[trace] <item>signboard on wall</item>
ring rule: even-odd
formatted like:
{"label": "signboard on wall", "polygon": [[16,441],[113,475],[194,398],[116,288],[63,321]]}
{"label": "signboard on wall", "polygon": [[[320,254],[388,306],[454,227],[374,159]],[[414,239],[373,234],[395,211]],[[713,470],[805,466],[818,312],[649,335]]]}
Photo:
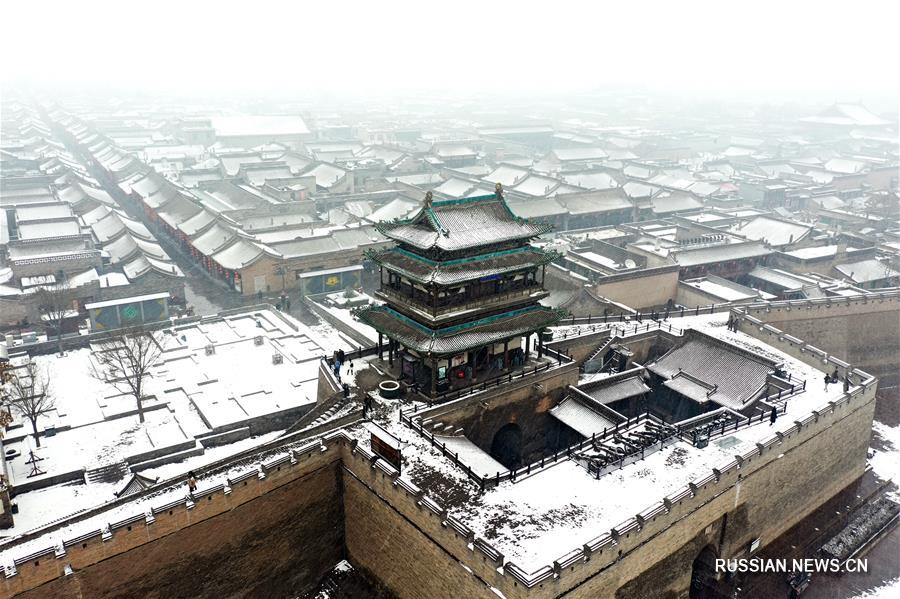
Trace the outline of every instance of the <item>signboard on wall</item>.
{"label": "signboard on wall", "polygon": [[85,308],[91,320],[91,327],[93,331],[100,331],[137,326],[147,323],[161,322],[168,319],[168,293],[163,292],[155,294],[144,295],[86,304]]}
{"label": "signboard on wall", "polygon": [[398,439],[374,423],[370,423],[368,427],[372,436],[370,440],[372,450],[375,454],[389,463],[400,473],[402,465],[401,445]]}

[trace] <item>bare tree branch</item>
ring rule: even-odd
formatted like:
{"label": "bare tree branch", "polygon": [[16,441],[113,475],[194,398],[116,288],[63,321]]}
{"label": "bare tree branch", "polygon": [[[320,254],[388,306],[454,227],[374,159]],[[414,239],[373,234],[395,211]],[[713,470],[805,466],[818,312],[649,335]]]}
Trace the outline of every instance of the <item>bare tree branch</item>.
{"label": "bare tree branch", "polygon": [[34,295],[34,300],[49,329],[55,331],[60,353],[62,353],[62,325],[65,318],[72,309],[75,298],[75,294],[63,272],[57,274],[55,283],[39,287]]}
{"label": "bare tree branch", "polygon": [[37,428],[37,421],[40,416],[55,409],[55,401],[50,391],[50,380],[48,370],[40,370],[36,362],[30,362],[12,370],[12,376],[7,384],[8,402],[11,408],[31,422],[36,446],[40,447],[41,443]]}
{"label": "bare tree branch", "polygon": [[136,327],[118,332],[99,342],[97,350],[94,354],[93,376],[98,379],[111,385],[122,393],[130,394],[135,398],[140,422],[144,422],[143,404],[145,385],[151,369],[158,361],[164,349],[153,335],[141,327]]}

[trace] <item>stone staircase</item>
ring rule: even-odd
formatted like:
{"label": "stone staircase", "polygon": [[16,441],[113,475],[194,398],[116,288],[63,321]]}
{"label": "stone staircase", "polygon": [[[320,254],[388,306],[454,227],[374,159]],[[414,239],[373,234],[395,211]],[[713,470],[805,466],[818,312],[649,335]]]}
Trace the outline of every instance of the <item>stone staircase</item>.
{"label": "stone staircase", "polygon": [[455,427],[449,424],[445,424],[440,422],[435,422],[430,419],[427,419],[421,423],[424,429],[428,430],[433,434],[448,437],[460,437],[465,436],[464,428],[459,427]]}
{"label": "stone staircase", "polygon": [[596,350],[589,355],[582,364],[582,371],[586,373],[592,373],[597,372],[603,367],[603,358],[608,348],[612,341],[612,337],[605,337]]}
{"label": "stone staircase", "polygon": [[345,398],[340,394],[314,407],[303,415],[292,425],[286,430],[285,434],[289,434],[295,432],[312,428],[320,425],[326,422],[338,411],[348,404],[348,402],[352,402],[353,398]]}
{"label": "stone staircase", "polygon": [[313,428],[327,422],[331,417],[345,406],[349,402],[353,400],[349,398],[342,398],[332,404],[324,411],[319,414],[312,422],[307,425],[309,428]]}
{"label": "stone staircase", "polygon": [[85,478],[86,484],[106,483],[115,482],[123,479],[129,473],[129,465],[124,461],[114,463],[101,466],[93,469],[85,470]]}

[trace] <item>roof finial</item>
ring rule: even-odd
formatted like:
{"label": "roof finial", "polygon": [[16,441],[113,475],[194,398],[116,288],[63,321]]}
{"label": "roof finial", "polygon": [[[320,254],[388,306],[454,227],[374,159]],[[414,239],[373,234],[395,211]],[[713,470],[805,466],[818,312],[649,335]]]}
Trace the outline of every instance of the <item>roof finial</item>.
{"label": "roof finial", "polygon": [[496,195],[500,198],[504,197],[503,196],[503,192],[502,183],[498,182],[497,181],[495,185],[495,189]]}
{"label": "roof finial", "polygon": [[424,208],[429,209],[427,208],[431,208],[433,195],[432,191],[428,191],[425,196],[424,203]]}

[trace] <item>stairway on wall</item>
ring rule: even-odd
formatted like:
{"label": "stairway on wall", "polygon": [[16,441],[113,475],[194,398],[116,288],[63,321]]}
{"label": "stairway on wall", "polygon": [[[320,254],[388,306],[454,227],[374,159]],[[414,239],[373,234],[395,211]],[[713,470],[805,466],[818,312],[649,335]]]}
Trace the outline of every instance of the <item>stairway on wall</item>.
{"label": "stairway on wall", "polygon": [[129,465],[124,461],[109,464],[92,469],[85,470],[85,480],[86,484],[106,483],[120,481],[129,473]]}

